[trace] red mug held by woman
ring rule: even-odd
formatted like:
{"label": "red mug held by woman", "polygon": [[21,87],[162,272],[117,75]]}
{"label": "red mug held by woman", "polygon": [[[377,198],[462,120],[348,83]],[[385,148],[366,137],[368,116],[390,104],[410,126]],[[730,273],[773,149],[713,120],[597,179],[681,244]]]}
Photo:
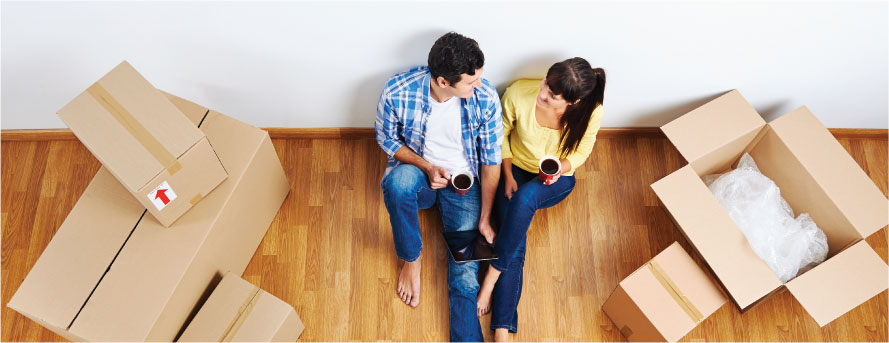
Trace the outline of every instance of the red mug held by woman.
{"label": "red mug held by woman", "polygon": [[539,177],[542,182],[547,185],[552,184],[552,180],[560,173],[562,167],[559,159],[555,156],[547,155],[542,158],[539,163]]}

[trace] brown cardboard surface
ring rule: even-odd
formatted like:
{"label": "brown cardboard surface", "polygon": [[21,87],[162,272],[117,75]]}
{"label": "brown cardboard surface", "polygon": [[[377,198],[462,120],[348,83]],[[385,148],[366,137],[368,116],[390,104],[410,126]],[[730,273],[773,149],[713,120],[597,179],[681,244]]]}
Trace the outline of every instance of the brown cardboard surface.
{"label": "brown cardboard surface", "polygon": [[242,279],[235,274],[229,272],[218,285],[202,308],[179,339],[181,341],[295,341],[304,328],[292,306]]}
{"label": "brown cardboard surface", "polygon": [[753,131],[757,131],[766,124],[762,118],[737,90],[733,90],[697,108],[661,127],[663,132],[687,161],[692,162],[733,140],[749,134]]}
{"label": "brown cardboard surface", "polygon": [[[808,213],[828,237],[829,252],[827,261],[787,283],[791,291],[822,326],[886,288],[886,266],[861,240],[886,225],[889,220],[889,202],[860,168],[808,109],[802,107],[773,121],[757,133],[744,150],[749,151],[761,171],[778,185],[782,194],[797,215],[803,212]],[[697,176],[718,171],[719,165],[740,155],[738,132],[750,132],[749,105],[738,95],[729,93],[664,126],[667,136],[689,160],[690,164],[651,185],[653,189],[678,226],[700,254],[738,307],[745,310],[779,290],[780,282],[752,250],[743,235]],[[716,130],[727,137],[720,140],[711,133]],[[880,283],[862,276],[881,276]],[[719,125],[740,127],[736,129],[727,129]],[[748,114],[727,116],[723,113]]]}
{"label": "brown cardboard surface", "polygon": [[[89,92],[83,92],[58,112],[59,117],[69,126],[78,138],[124,186],[131,190],[138,190],[168,166],[163,164],[123,125]],[[94,84],[102,87],[122,108],[132,120],[134,125],[141,129],[160,145],[164,152],[175,157],[180,156],[204,136],[181,112],[130,65],[126,62],[122,62]]]}
{"label": "brown cardboard surface", "polygon": [[603,304],[603,310],[606,314],[614,323],[625,337],[630,341],[653,342],[662,342],[667,340],[658,332],[658,330],[645,315],[642,310],[633,300],[620,284]]}
{"label": "brown cardboard surface", "polygon": [[[167,230],[154,219],[146,217],[133,234],[112,268],[97,288],[78,319],[71,328],[73,332],[100,340],[137,340],[168,341],[173,340],[215,274],[221,270],[230,270],[239,274],[245,269],[248,262],[289,190],[289,186],[267,133],[216,112],[201,125],[230,174],[228,179],[178,220],[174,230]],[[114,311],[114,307],[122,303],[128,304],[128,311]],[[134,299],[131,294],[141,294],[140,299]]]}
{"label": "brown cardboard surface", "polygon": [[681,293],[701,314],[704,319],[723,306],[728,300],[715,284],[713,280],[697,265],[691,257],[678,243],[675,242],[653,259],[679,289]]}
{"label": "brown cardboard surface", "polygon": [[7,305],[47,327],[53,327],[64,332],[75,317],[127,238],[142,216],[145,210],[106,169],[101,168],[53,237]]}
{"label": "brown cardboard surface", "polygon": [[829,250],[828,257],[832,256],[849,245],[861,239],[859,234],[817,182],[774,130],[770,130],[750,152],[761,172],[779,186],[781,195],[788,203],[794,211],[794,215],[808,212],[819,228],[823,230],[827,237]]}
{"label": "brown cardboard surface", "polygon": [[696,248],[727,290],[734,302],[743,309],[749,306],[765,295],[780,287],[782,283],[762,260],[753,251],[743,233],[716,200],[700,178],[690,166],[686,166],[654,183],[651,187],[670,213],[680,225],[681,231]]}
{"label": "brown cardboard surface", "polygon": [[820,326],[824,326],[840,316],[887,289],[889,282],[889,267],[865,241],[861,241],[787,283],[787,287],[793,295]]}
{"label": "brown cardboard surface", "polygon": [[[167,229],[149,214],[142,217],[143,207],[136,207],[131,195],[102,167],[11,301],[10,306],[29,317],[53,319],[51,324],[67,329],[67,336],[96,341],[172,341],[217,273],[230,270],[240,274],[246,266],[289,190],[289,185],[266,132],[216,113],[201,126],[231,176],[174,224],[173,228]],[[58,284],[65,284],[66,288],[56,289]],[[121,224],[114,222],[119,216]],[[109,241],[102,240],[107,234]]]}
{"label": "brown cardboard surface", "polygon": [[787,146],[806,168],[811,176],[841,211],[843,215],[859,233],[861,238],[865,238],[889,224],[889,201],[841,145],[806,107],[801,107],[775,120],[769,124]]}
{"label": "brown cardboard surface", "polygon": [[[225,171],[212,149],[206,142],[205,136],[183,112],[160,91],[156,89],[127,62],[123,62],[62,108],[58,114],[80,140],[91,152],[128,190],[154,216],[167,227],[193,206],[191,201],[209,193],[226,177]],[[176,193],[177,197],[159,211],[153,204],[148,194],[164,181],[172,179],[190,190]],[[176,103],[183,106],[194,117],[200,106],[180,99]]]}
{"label": "brown cardboard surface", "polygon": [[[139,199],[151,214],[164,226],[168,227],[194,206],[197,202],[190,202],[191,199],[203,199],[208,193],[213,191],[228,175],[208,139],[204,137],[182,155],[178,160],[184,168],[172,175],[165,169],[147,184],[137,192],[142,195]],[[175,191],[178,197],[173,200],[160,211],[154,206],[147,195],[164,182],[168,184],[171,189]]]}
{"label": "brown cardboard surface", "polygon": [[667,341],[672,342],[677,341],[698,324],[691,318],[675,300],[668,291],[657,279],[654,273],[646,265],[621,282],[621,285],[642,310],[646,317]]}
{"label": "brown cardboard surface", "polygon": [[161,90],[159,91],[190,120],[195,126],[199,125],[206,114],[208,113],[209,109],[205,107],[179,97]]}
{"label": "brown cardboard surface", "polygon": [[605,303],[603,309],[629,341],[677,341],[690,331],[699,323],[723,305],[727,300],[714,283],[695,263],[679,244],[675,242],[622,281]]}

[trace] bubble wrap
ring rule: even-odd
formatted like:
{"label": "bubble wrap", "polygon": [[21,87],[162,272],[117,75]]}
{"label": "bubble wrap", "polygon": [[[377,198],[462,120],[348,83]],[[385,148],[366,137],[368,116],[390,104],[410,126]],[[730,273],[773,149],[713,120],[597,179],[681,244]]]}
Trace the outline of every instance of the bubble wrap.
{"label": "bubble wrap", "polygon": [[779,187],[771,180],[760,172],[751,156],[745,153],[741,158],[736,169],[721,175],[706,175],[702,179],[719,202],[745,235],[754,251],[763,259],[782,282],[787,282],[799,273],[807,270],[825,260],[828,249],[826,235],[817,226],[806,212],[794,218],[792,209],[781,196]]}

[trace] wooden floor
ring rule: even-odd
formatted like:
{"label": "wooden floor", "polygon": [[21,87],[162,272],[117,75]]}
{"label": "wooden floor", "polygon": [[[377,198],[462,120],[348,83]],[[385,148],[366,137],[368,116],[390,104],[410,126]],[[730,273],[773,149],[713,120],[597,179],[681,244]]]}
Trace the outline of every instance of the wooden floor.
{"label": "wooden floor", "polygon": [[[415,310],[402,304],[394,292],[398,264],[379,185],[385,157],[372,139],[277,139],[273,141],[293,188],[244,274],[244,278],[294,305],[306,326],[302,341],[390,340],[399,341],[444,341],[448,339],[448,312],[445,253],[439,214],[435,210],[421,211],[424,252],[421,305]],[[537,214],[530,229],[523,295],[519,307],[519,333],[512,338],[521,341],[624,341],[600,307],[619,281],[674,241],[680,241],[688,251],[690,247],[662,209],[648,185],[682,166],[685,162],[662,135],[619,135],[600,137],[589,161],[577,173],[577,188],[563,203]],[[78,141],[5,141],[2,146],[2,341],[56,341],[62,339],[5,306],[99,167],[98,163]],[[742,315],[729,302],[683,339],[687,341],[887,341],[887,291],[879,295],[822,329],[787,292],[777,295]],[[850,136],[839,140],[885,194],[887,190],[887,142],[885,137],[864,139]],[[887,257],[887,233],[885,228],[867,240],[886,261]],[[481,320],[486,336],[489,316]]]}

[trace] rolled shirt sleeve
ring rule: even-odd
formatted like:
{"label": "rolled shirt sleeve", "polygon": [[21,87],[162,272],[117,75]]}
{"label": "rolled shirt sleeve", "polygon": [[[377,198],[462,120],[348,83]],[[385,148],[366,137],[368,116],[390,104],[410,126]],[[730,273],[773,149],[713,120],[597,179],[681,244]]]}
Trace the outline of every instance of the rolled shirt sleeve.
{"label": "rolled shirt sleeve", "polygon": [[400,128],[398,117],[390,100],[384,92],[380,98],[377,109],[377,116],[374,124],[377,142],[384,152],[390,157],[394,157],[395,153],[404,145],[404,143],[399,132]]}

